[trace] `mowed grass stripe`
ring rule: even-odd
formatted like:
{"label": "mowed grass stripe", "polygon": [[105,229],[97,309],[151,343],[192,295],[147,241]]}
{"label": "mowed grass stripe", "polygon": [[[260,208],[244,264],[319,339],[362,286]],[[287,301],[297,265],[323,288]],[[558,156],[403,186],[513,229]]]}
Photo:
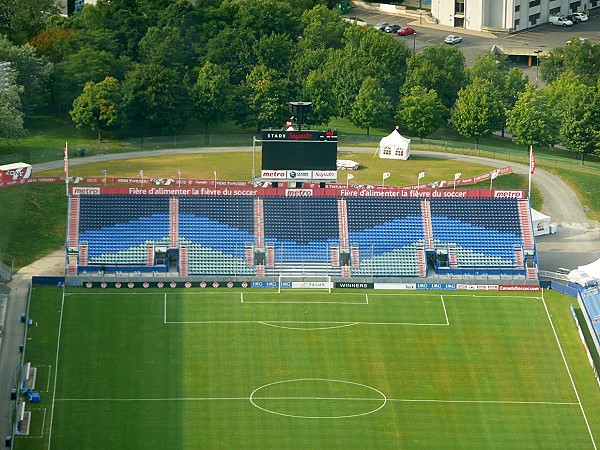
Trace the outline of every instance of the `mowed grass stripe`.
{"label": "mowed grass stripe", "polygon": [[[263,326],[257,323],[199,324],[164,324],[164,290],[132,295],[89,290],[66,298],[62,332],[52,448],[283,448],[589,448],[589,438],[540,299],[443,294],[450,325],[442,327],[358,326],[307,332]],[[380,410],[349,419],[341,416],[365,412],[359,400],[373,408],[380,403],[360,389],[344,391],[345,401],[322,385],[298,387],[296,392],[268,392],[263,386],[299,379],[322,379],[334,383],[357,383],[380,391],[388,400]],[[359,306],[361,312],[376,308],[389,319],[405,312],[397,304],[419,298],[419,316],[445,320],[439,294],[383,297],[373,305],[370,291],[368,305]],[[218,298],[192,302],[193,292],[169,290],[168,295],[186,292],[171,313],[184,317],[200,312],[194,309],[201,302],[204,314],[223,314],[222,307],[233,320],[247,313],[239,300],[234,308]],[[558,334],[566,334],[576,383],[583,379],[586,393],[593,392],[591,371],[565,320],[558,322]],[[295,305],[288,314],[303,314],[309,308],[335,308],[342,314],[356,305]],[[51,321],[32,332],[31,354],[42,359],[43,353],[35,350]],[[316,398],[309,407],[318,418],[312,419],[275,414],[302,415],[304,399]],[[44,307],[51,316],[57,305],[49,294],[43,306],[33,299],[32,310]],[[551,314],[561,317],[569,309],[552,302]],[[271,413],[254,406],[248,398],[258,389],[261,405]],[[591,429],[598,427],[598,410],[589,411]],[[23,441],[18,448],[41,448]]]}

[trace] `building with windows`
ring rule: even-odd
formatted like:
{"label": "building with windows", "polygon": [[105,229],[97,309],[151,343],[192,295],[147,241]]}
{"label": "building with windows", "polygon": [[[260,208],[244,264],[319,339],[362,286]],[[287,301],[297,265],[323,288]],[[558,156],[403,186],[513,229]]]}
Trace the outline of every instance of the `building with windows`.
{"label": "building with windows", "polygon": [[569,14],[575,12],[582,12],[600,6],[600,0],[432,0],[431,7],[432,16],[437,19],[439,24],[453,27],[479,31],[508,32],[519,31],[548,22],[549,15],[562,14]]}
{"label": "building with windows", "polygon": [[95,5],[97,0],[67,0],[65,5],[64,3],[61,8],[61,13],[69,16],[75,13],[81,13],[85,4],[90,4]]}

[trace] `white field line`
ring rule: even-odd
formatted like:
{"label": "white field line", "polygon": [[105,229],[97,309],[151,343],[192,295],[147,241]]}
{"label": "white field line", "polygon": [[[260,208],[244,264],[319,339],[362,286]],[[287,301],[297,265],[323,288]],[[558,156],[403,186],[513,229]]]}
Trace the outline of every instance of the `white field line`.
{"label": "white field line", "polygon": [[368,294],[365,294],[366,302],[366,304],[369,304],[368,298]]}
{"label": "white field line", "polygon": [[445,303],[444,301],[444,297],[445,296],[441,295],[441,300],[443,308],[446,321],[446,325],[450,325],[448,316]]}
{"label": "white field line", "polygon": [[164,297],[164,323],[167,323],[167,295],[165,292]]}
{"label": "white field line", "polygon": [[49,427],[48,442],[48,450],[52,449],[51,448],[52,438],[52,432],[54,412],[54,406],[56,398],[58,364],[60,348],[60,342],[62,327],[63,314],[64,310],[65,296],[65,288],[63,284],[63,293],[61,303],[61,308],[60,312],[58,333],[57,340],[57,344],[55,362],[54,384],[53,388],[51,408]]}
{"label": "white field line", "polygon": [[[180,401],[250,401],[251,397],[177,397],[175,398],[74,398],[60,398],[55,400],[62,402],[157,402]],[[559,406],[563,405],[572,406],[578,406],[577,402],[534,401],[487,400],[462,400],[440,399],[397,399],[387,398],[388,402],[422,403],[459,404],[502,404],[525,405],[552,405]],[[382,401],[381,397],[364,398],[332,397],[312,397],[308,396],[298,397],[288,397],[284,396],[276,397],[258,397],[254,396],[253,399],[258,400],[281,400],[285,401],[290,400],[305,400],[309,401],[320,400],[351,401]]]}
{"label": "white field line", "polygon": [[369,303],[359,302],[328,302],[322,301],[324,302],[308,301],[245,301],[244,304],[270,304],[274,305],[289,304],[294,304],[313,305],[324,304],[347,305],[364,305]]}
{"label": "white field line", "polygon": [[561,355],[564,364],[566,369],[578,403],[580,409],[588,431],[594,449],[597,450],[597,446],[592,432],[585,412],[577,389],[575,384],[561,344],[559,339],[550,314],[549,313],[545,300],[543,297],[543,290],[542,292],[542,302],[552,329],[553,333]]}
{"label": "white field line", "polygon": [[219,320],[217,321],[168,321],[167,324],[248,324],[257,323],[255,324],[270,323],[297,324],[346,324],[371,325],[392,325],[415,326],[448,326],[448,323],[423,323],[401,322],[374,322],[352,321],[292,321],[270,320],[248,320],[244,321],[228,320]]}

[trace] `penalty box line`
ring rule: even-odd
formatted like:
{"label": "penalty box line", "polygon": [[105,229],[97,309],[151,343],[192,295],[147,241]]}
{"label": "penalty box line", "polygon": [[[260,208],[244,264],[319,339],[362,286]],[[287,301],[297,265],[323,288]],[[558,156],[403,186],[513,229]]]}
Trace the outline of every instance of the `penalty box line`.
{"label": "penalty box line", "polygon": [[[426,323],[404,322],[374,322],[354,321],[350,322],[346,321],[292,321],[270,320],[247,320],[243,321],[231,320],[203,321],[169,321],[167,318],[167,294],[165,291],[164,296],[163,319],[163,324],[232,324],[255,323],[259,324],[268,323],[297,324],[345,324],[368,325],[392,325],[415,326],[449,326],[450,324],[445,302],[443,296],[440,296],[442,306],[444,314],[445,322],[441,323]],[[278,302],[287,304],[329,304],[352,305],[369,305],[368,294],[365,294],[365,303],[347,302]],[[243,291],[240,294],[240,303],[245,304],[279,304],[276,302],[243,302]]]}

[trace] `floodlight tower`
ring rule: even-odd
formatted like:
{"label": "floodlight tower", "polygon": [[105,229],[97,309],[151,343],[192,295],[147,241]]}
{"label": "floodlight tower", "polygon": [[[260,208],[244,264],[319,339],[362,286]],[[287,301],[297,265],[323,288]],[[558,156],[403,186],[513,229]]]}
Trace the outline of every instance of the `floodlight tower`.
{"label": "floodlight tower", "polygon": [[310,115],[312,111],[312,102],[289,102],[289,109],[291,116],[292,123],[294,120],[298,126],[298,129],[301,130],[303,125],[308,125],[310,129]]}

